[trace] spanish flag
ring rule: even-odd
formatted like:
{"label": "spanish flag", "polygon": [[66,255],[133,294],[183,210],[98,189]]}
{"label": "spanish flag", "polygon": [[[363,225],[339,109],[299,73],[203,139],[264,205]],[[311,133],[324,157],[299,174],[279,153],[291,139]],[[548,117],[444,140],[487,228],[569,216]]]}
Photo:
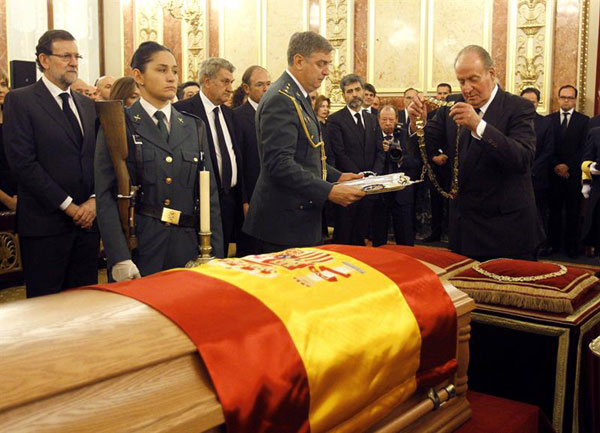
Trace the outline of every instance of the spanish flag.
{"label": "spanish flag", "polygon": [[383,249],[332,245],[318,248],[291,249],[277,253],[214,261],[196,268],[172,270],[137,280],[93,287],[133,297],[155,308],[180,326],[195,343],[211,377],[223,409],[228,432],[359,432],[383,418],[396,406],[407,399],[420,386],[438,382],[453,373],[456,367],[456,311],[436,275],[419,262],[403,254]]}

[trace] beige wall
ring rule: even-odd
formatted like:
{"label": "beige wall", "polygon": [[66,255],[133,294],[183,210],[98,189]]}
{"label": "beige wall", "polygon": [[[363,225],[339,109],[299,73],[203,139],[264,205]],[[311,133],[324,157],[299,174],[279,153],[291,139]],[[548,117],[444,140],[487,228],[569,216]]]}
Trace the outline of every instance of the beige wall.
{"label": "beige wall", "polygon": [[[416,87],[432,94],[438,81],[446,81],[457,87],[452,65],[456,53],[462,46],[474,43],[489,48],[496,63],[498,82],[508,90],[517,93],[527,84],[541,88],[543,99],[542,112],[553,111],[557,106],[556,91],[561,84],[572,83],[581,88],[580,107],[592,114],[595,100],[595,90],[600,2],[593,0],[539,0],[530,9],[528,0],[285,0],[181,0],[184,9],[161,10],[156,0],[103,0],[102,15],[97,12],[98,0],[79,0],[75,18],[66,0],[0,0],[0,17],[7,16],[6,37],[0,32],[0,66],[7,67],[8,58],[31,57],[32,46],[45,29],[47,2],[53,5],[54,22],[78,34],[78,38],[85,39],[84,56],[91,60],[99,55],[97,23],[100,14],[104,19],[105,72],[114,75],[128,74],[131,55],[139,42],[150,39],[164,43],[172,50],[181,66],[181,80],[196,79],[198,64],[210,55],[219,55],[229,59],[237,68],[235,76],[238,83],[244,70],[253,63],[265,66],[275,80],[285,68],[287,43],[292,32],[310,29],[318,30],[336,44],[335,62],[330,79],[323,86],[322,92],[341,98],[335,91],[340,78],[346,73],[357,72],[374,84],[385,99],[402,106],[401,92],[408,87]],[[86,79],[93,80],[100,71],[94,61],[89,62]],[[17,17],[26,12],[32,20],[25,22]]]}

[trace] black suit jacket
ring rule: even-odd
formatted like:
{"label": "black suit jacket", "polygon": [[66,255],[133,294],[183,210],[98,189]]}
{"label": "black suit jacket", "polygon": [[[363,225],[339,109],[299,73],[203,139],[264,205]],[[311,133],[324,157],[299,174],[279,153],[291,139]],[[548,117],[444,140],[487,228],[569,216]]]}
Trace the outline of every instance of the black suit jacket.
{"label": "black suit jacket", "polygon": [[75,204],[80,204],[86,201],[94,191],[93,167],[95,143],[95,108],[93,100],[71,91],[83,128],[83,144],[79,144],[65,114],[41,79],[40,80],[32,85],[9,92],[5,100],[4,110],[5,120],[3,131],[7,159],[18,180],[17,226],[20,236],[47,236],[67,233],[75,228],[73,221],[59,207],[69,195]]}
{"label": "black suit jacket", "polygon": [[365,131],[364,144],[359,135],[359,130],[355,120],[349,109],[345,107],[328,117],[327,128],[328,142],[334,150],[336,166],[340,171],[358,173],[362,171],[373,171],[379,174],[383,173],[384,167],[385,153],[382,146],[383,138],[381,130],[375,117],[367,112],[363,111],[362,115],[364,122]]}
{"label": "black suit jacket", "polygon": [[[481,140],[471,139],[471,132],[466,128],[460,128],[459,139],[459,188],[458,197],[450,202],[449,236],[451,249],[458,253],[473,256],[519,257],[531,255],[540,243],[543,235],[538,223],[531,177],[531,169],[535,153],[534,108],[529,101],[498,89],[497,93],[484,115],[487,126]],[[449,107],[441,107],[427,124],[425,131],[428,148],[435,149],[443,145],[447,148],[449,159],[453,160],[458,126],[449,115]],[[412,139],[415,143],[418,139],[414,134]]]}
{"label": "black suit jacket", "polygon": [[592,117],[589,122],[589,129],[595,128],[596,127],[600,127],[600,115],[595,115],[597,116]]}
{"label": "black suit jacket", "polygon": [[[600,222],[597,217],[596,207],[600,205],[600,175],[591,175],[591,193],[585,210],[586,212],[584,222],[582,229],[582,237],[585,239],[590,233],[592,227],[600,225]],[[587,136],[585,149],[582,162],[589,161],[597,162],[595,163],[600,167],[600,127],[594,127],[589,130],[589,134]],[[596,214],[596,220],[593,219]]]}
{"label": "black suit jacket", "polygon": [[244,180],[245,195],[250,202],[260,171],[260,163],[257,143],[255,117],[256,112],[251,103],[247,102],[241,106],[233,109],[236,138],[242,155],[243,165],[242,169]]}
{"label": "black suit jacket", "polygon": [[534,124],[536,135],[536,151],[532,169],[532,178],[534,190],[542,190],[550,187],[550,173],[553,167],[551,165],[554,152],[554,132],[552,127],[550,117],[540,115],[536,113]]}
{"label": "black suit jacket", "polygon": [[589,117],[574,110],[568,125],[564,138],[561,138],[560,127],[560,111],[549,114],[554,133],[554,155],[552,164],[552,168],[558,164],[566,164],[569,168],[570,179],[579,182],[581,177],[581,170],[580,166],[585,146],[585,142],[589,126]]}
{"label": "black suit jacket", "polygon": [[[204,121],[207,131],[207,137],[210,145],[209,148],[212,164],[217,173],[216,180],[220,192],[222,191],[221,180],[221,174],[218,170],[217,158],[210,124],[208,120],[207,114],[199,94],[189,98],[178,102],[172,105],[179,111],[190,113],[199,117]],[[221,110],[228,128],[232,143],[237,165],[237,183],[234,189],[235,193],[239,195],[241,202],[247,202],[243,185],[244,178],[243,171],[243,159],[237,141],[235,130],[235,125],[233,117],[233,110],[224,105],[221,105]]]}

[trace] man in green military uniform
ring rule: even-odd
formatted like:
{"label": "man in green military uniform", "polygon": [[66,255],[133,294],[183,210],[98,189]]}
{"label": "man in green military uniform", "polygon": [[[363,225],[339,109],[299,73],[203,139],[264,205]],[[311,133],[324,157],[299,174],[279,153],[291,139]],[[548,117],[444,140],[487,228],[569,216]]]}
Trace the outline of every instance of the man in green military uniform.
{"label": "man in green military uniform", "polygon": [[357,174],[340,172],[326,163],[320,126],[311,104],[308,94],[320,87],[322,81],[328,74],[332,58],[333,46],[324,38],[312,31],[292,34],[287,52],[288,68],[276,82],[272,84],[258,106],[256,123],[261,169],[243,229],[247,233],[259,239],[260,251],[264,253],[277,251],[292,247],[312,246],[322,243],[321,216],[324,203],[328,200],[345,207],[361,198],[365,195],[360,189],[332,182],[342,182],[362,177]]}

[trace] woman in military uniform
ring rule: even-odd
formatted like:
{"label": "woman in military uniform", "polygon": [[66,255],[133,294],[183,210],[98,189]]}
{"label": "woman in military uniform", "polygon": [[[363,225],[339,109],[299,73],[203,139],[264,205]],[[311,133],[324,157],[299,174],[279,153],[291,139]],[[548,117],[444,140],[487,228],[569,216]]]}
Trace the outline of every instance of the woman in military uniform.
{"label": "woman in military uniform", "polygon": [[[211,174],[211,223],[213,255],[223,258],[221,223],[216,185],[210,158],[203,158],[208,152],[205,124],[194,116],[179,112],[170,104],[177,90],[177,64],[171,51],[156,42],[143,42],[134,54],[131,63],[134,78],[140,90],[141,99],[125,110],[126,117],[128,148],[127,166],[133,185],[141,185],[141,191],[137,194],[135,215],[138,246],[130,254],[118,213],[115,171],[104,138],[103,130],[99,130],[95,158],[95,184],[98,222],[112,278],[117,281],[137,278],[163,270],[183,266],[198,255],[198,211],[196,206],[198,193],[198,171],[204,166]],[[178,223],[164,216],[172,210],[181,212]]]}

